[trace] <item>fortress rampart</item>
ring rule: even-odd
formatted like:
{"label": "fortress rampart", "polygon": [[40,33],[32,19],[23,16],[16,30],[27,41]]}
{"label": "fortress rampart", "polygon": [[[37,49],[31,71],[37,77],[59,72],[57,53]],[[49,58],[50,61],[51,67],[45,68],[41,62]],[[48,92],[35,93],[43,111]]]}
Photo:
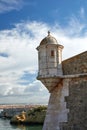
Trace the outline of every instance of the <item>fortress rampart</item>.
{"label": "fortress rampart", "polygon": [[40,44],[38,48],[37,46],[38,53],[39,71],[37,78],[37,79],[41,81],[49,91],[50,93],[50,97],[48,105],[48,107],[45,120],[44,123],[43,130],[87,130],[87,51],[84,52],[66,60],[62,61],[62,52],[63,46],[58,43],[57,40],[48,33],[48,36],[43,39]]}

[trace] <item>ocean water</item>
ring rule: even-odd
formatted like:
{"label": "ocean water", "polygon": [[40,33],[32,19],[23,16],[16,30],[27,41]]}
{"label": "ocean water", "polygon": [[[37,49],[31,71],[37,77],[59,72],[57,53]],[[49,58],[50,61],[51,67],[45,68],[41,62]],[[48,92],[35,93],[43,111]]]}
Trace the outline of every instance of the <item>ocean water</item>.
{"label": "ocean water", "polygon": [[10,125],[10,120],[6,119],[0,119],[0,130],[42,130],[42,126],[26,126],[20,125],[16,126]]}

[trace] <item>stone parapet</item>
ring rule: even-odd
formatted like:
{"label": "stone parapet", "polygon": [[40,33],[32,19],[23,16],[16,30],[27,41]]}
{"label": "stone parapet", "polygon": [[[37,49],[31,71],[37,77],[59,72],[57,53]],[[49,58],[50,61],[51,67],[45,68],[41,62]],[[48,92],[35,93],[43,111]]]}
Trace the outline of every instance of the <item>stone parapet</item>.
{"label": "stone parapet", "polygon": [[87,73],[87,51],[86,51],[82,53],[73,57],[63,61],[62,64],[63,74],[66,75],[77,74],[82,73],[80,74],[85,73]]}

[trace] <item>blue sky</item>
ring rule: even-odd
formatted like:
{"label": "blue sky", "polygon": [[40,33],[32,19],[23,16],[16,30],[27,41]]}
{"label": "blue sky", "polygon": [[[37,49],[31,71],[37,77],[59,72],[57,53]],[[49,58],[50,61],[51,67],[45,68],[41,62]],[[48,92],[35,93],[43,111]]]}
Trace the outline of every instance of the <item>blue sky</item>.
{"label": "blue sky", "polygon": [[87,51],[87,0],[75,0],[77,1],[69,0],[16,0],[0,0],[0,104],[5,103],[26,103],[30,104],[43,103],[43,104],[48,102],[49,97],[49,93],[43,85],[42,85],[40,81],[36,80],[36,77],[38,72],[38,68],[37,53],[36,48],[44,37],[47,36],[47,31],[50,30],[52,35],[58,40],[58,42],[64,46],[63,55],[63,60],[75,55],[84,51]]}

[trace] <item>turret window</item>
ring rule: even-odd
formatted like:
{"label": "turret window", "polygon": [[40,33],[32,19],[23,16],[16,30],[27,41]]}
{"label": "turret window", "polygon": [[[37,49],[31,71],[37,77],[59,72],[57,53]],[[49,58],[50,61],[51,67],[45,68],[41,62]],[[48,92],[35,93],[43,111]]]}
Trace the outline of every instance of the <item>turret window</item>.
{"label": "turret window", "polygon": [[54,57],[54,50],[51,50],[51,56]]}

